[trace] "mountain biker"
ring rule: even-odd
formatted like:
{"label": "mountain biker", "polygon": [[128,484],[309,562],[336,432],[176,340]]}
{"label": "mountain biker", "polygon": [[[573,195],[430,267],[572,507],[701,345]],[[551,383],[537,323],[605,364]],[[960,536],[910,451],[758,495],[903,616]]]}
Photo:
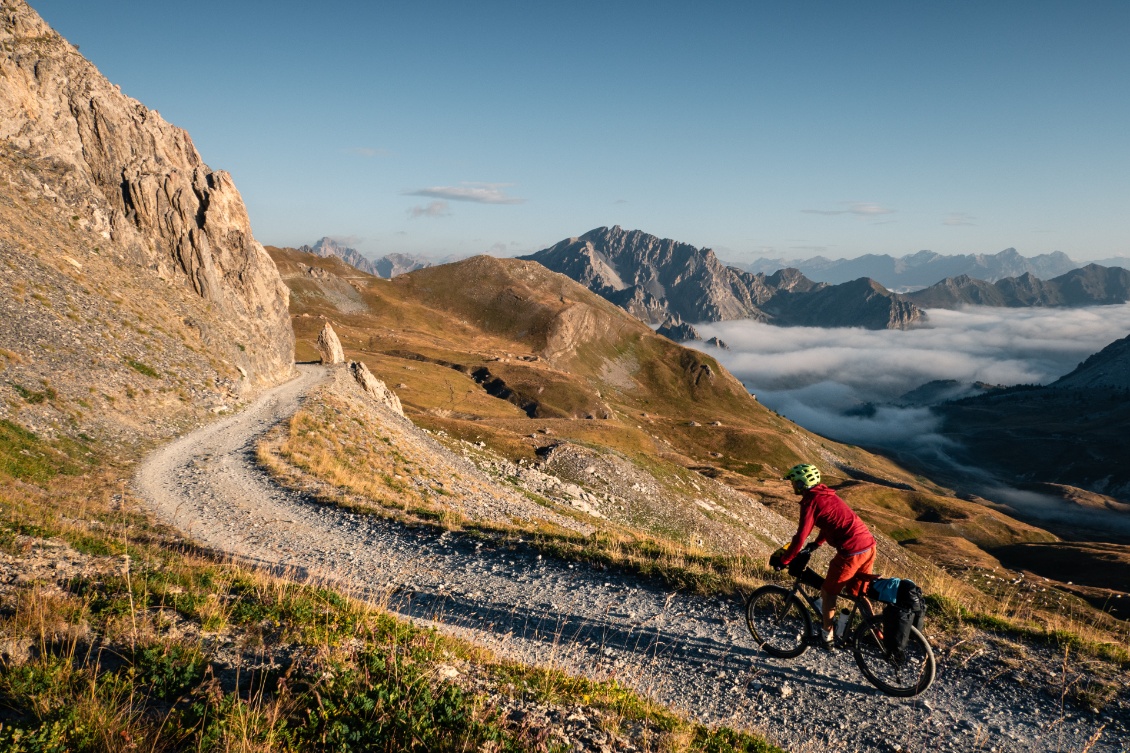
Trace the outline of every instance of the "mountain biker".
{"label": "mountain biker", "polygon": [[875,556],[875,540],[866,525],[831,488],[821,483],[821,472],[812,464],[802,463],[792,467],[783,478],[792,482],[794,493],[799,495],[800,514],[797,532],[787,548],[770,562],[778,569],[783,569],[800,553],[806,539],[814,526],[819,528],[819,536],[805,549],[813,551],[827,541],[838,551],[830,563],[821,591],[822,607],[822,629],[820,639],[825,648],[831,648],[834,638],[833,624],[838,596],[848,582],[859,574],[872,574]]}

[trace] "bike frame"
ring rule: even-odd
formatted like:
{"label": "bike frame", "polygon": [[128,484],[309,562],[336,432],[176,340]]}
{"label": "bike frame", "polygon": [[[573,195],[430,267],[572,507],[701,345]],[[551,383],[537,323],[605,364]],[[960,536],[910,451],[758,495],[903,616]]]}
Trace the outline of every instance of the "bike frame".
{"label": "bike frame", "polygon": [[[807,566],[804,571],[796,576],[790,592],[791,595],[799,595],[808,606],[812,613],[816,615],[815,625],[822,627],[823,616],[816,606],[817,596],[810,595],[804,586],[814,589],[819,593],[822,588],[824,578]],[[876,615],[869,600],[863,595],[852,595],[841,592],[838,599],[846,599],[852,603],[847,625],[851,625],[857,613],[861,614],[861,624]],[[838,648],[849,644],[854,633],[845,628],[843,634],[835,637],[834,644]],[[844,591],[862,589],[865,580],[857,576],[846,584]]]}

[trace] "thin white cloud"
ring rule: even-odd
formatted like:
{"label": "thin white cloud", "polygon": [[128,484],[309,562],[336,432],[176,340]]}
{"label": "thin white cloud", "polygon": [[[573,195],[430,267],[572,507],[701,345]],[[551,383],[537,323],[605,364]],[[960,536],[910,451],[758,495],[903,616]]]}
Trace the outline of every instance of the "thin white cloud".
{"label": "thin white cloud", "polygon": [[963,212],[952,212],[943,219],[942,225],[949,226],[955,227],[960,226],[975,226],[975,217]]}
{"label": "thin white cloud", "polygon": [[502,190],[513,184],[489,183],[464,183],[457,187],[447,186],[430,187],[407,192],[403,195],[430,197],[446,200],[491,204],[517,204],[524,203],[525,199],[509,196]]}
{"label": "thin white cloud", "polygon": [[884,207],[874,202],[840,202],[845,208],[836,210],[814,209],[805,209],[799,210],[803,213],[829,216],[844,215],[852,215],[863,218],[875,217],[894,213],[895,210]]}
{"label": "thin white cloud", "polygon": [[415,218],[426,217],[432,218],[450,216],[449,206],[446,201],[434,201],[424,206],[420,206],[414,207],[408,210],[409,217],[415,219]]}

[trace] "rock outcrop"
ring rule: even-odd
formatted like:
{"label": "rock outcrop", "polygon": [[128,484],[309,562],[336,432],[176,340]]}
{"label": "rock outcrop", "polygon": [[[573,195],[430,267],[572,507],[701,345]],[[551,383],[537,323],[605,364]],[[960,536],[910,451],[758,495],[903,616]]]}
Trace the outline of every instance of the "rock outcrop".
{"label": "rock outcrop", "polygon": [[328,321],[326,322],[317,339],[316,344],[320,354],[322,364],[333,365],[345,363],[345,358],[343,348],[339,338]]}
{"label": "rock outcrop", "polygon": [[834,327],[907,328],[923,318],[919,308],[867,278],[836,287],[811,281],[794,269],[781,270],[771,275],[753,274],[721,264],[712,250],[661,238],[637,230],[626,231],[617,226],[612,228],[598,228],[578,238],[566,239],[552,247],[523,258],[533,260],[580,283],[646,322],[659,325],[673,318],[680,321],[695,322],[749,319],[785,326],[797,325]]}
{"label": "rock outcrop", "polygon": [[271,384],[291,375],[293,368],[293,339],[287,309],[288,291],[262,246],[254,238],[241,196],[227,173],[210,169],[200,157],[187,133],[121,92],[21,0],[0,0],[0,140],[6,152],[42,185],[43,194],[66,206],[73,222],[99,236],[132,271],[147,271],[154,281],[187,287],[214,308],[222,328],[209,327],[209,347],[226,352],[254,384]]}
{"label": "rock outcrop", "polygon": [[655,332],[676,342],[698,341],[702,340],[701,335],[693,325],[683,322],[677,317],[668,317]]}
{"label": "rock outcrop", "polygon": [[375,377],[363,362],[350,362],[349,367],[354,377],[363,390],[381,404],[395,413],[404,416],[402,405],[397,395],[390,390],[384,382]]}

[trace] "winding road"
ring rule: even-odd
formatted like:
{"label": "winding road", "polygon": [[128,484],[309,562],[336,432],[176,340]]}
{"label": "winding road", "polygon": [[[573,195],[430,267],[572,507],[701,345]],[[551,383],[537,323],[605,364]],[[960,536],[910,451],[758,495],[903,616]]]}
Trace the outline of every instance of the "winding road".
{"label": "winding road", "polygon": [[1066,707],[1049,691],[1063,658],[1033,650],[1029,660],[1014,668],[1002,663],[989,643],[958,655],[939,656],[938,681],[922,698],[907,700],[889,699],[865,682],[849,653],[812,651],[791,662],[767,657],[753,647],[739,604],[727,599],[686,596],[628,576],[544,557],[533,550],[502,548],[447,532],[411,527],[334,508],[277,485],[255,462],[255,443],[270,427],[290,417],[327,374],[323,367],[303,366],[296,378],[263,394],[244,411],[201,428],[152,454],[139,469],[135,485],[154,513],[198,543],[242,561],[326,582],[386,603],[391,612],[467,638],[517,660],[556,666],[599,679],[613,677],[699,720],[751,729],[791,751],[1082,751],[1101,724],[1108,725],[1090,751],[1126,750],[1130,745],[1126,719],[1104,719]]}

